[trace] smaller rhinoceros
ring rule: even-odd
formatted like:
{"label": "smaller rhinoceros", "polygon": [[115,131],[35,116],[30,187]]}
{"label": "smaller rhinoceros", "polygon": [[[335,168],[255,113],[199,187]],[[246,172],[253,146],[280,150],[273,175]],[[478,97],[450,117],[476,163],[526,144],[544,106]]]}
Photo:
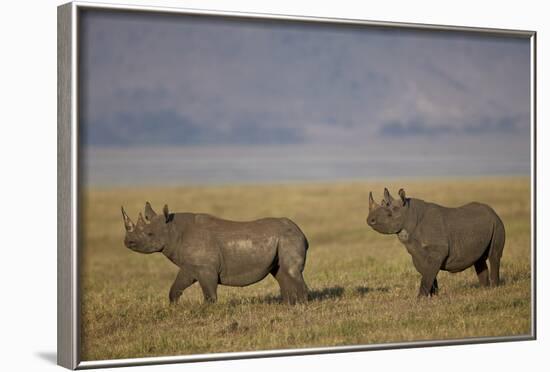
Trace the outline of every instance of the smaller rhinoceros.
{"label": "smaller rhinoceros", "polygon": [[[369,194],[369,214],[366,222],[375,230],[383,234],[396,234],[411,255],[415,267],[422,277],[418,297],[437,295],[438,286],[436,276],[440,269],[455,273],[474,266],[481,286],[499,285],[499,269],[505,241],[505,230],[502,221],[492,208],[487,205],[475,202],[456,208],[449,208],[412,198],[407,198],[404,189],[399,189],[399,199],[394,199],[385,188],[383,202],[379,205],[373,200],[372,193]],[[490,275],[486,262],[487,258],[491,266]]]}
{"label": "smaller rhinoceros", "polygon": [[187,287],[198,281],[201,287],[206,302],[215,302],[217,298],[217,284],[242,287],[253,284],[272,274],[279,284],[283,301],[291,304],[307,301],[307,288],[302,275],[304,269],[308,244],[306,237],[295,223],[286,218],[266,218],[248,222],[239,222],[220,219],[207,214],[183,213],[170,213],[166,204],[162,215],[157,215],[148,201],[145,206],[145,220],[141,213],[135,225],[121,207],[126,233],[124,244],[131,250],[142,253],[162,252],[166,257],[181,269],[169,291],[169,303],[175,303]]}

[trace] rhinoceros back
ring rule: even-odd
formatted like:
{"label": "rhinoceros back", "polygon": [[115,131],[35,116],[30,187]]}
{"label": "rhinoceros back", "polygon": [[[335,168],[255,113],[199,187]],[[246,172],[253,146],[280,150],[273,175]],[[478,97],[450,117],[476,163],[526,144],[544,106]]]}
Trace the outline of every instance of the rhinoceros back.
{"label": "rhinoceros back", "polygon": [[459,272],[472,265],[481,257],[487,253],[496,230],[503,227],[501,220],[490,206],[480,203],[470,203],[457,208],[446,208],[442,207],[442,212],[448,236],[449,246],[449,256],[445,264],[445,269],[452,272]]}
{"label": "rhinoceros back", "polygon": [[301,259],[305,261],[305,251],[307,247],[307,240],[297,225],[287,218],[266,218],[253,221],[242,222],[225,220],[202,214],[195,217],[196,223],[203,229],[207,230],[212,237],[220,253],[220,283],[232,286],[244,286],[252,284],[265,278],[281,261]]}

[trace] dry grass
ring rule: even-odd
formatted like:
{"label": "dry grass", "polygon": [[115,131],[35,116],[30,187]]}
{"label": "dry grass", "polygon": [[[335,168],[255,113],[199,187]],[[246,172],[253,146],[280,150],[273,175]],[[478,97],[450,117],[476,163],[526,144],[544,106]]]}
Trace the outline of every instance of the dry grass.
{"label": "dry grass", "polygon": [[[82,358],[86,360],[270,349],[365,344],[416,340],[453,339],[467,337],[516,335],[528,334],[530,330],[530,187],[528,178],[496,178],[491,179],[400,181],[383,184],[371,182],[245,186],[189,187],[162,189],[125,189],[91,190],[84,193],[82,276]],[[304,277],[311,291],[311,301],[304,305],[288,306],[278,302],[278,286],[271,277],[246,288],[218,287],[219,302],[214,305],[202,305],[202,293],[196,284],[187,290],[177,306],[168,306],[168,290],[178,269],[161,254],[143,255],[127,250],[123,244],[124,231],[119,209],[122,203],[133,218],[147,199],[159,210],[167,202],[173,211],[207,212],[227,219],[248,220],[266,216],[288,216],[301,227],[311,242]],[[435,299],[416,301],[419,274],[413,268],[410,257],[395,236],[383,236],[368,228],[365,222],[369,190],[374,190],[378,200],[385,185],[394,191],[404,185],[408,195],[454,207],[475,200],[491,204],[503,220],[507,231],[507,239],[501,269],[504,285],[495,289],[480,289],[473,269],[457,274],[442,272],[438,276],[440,295]]]}

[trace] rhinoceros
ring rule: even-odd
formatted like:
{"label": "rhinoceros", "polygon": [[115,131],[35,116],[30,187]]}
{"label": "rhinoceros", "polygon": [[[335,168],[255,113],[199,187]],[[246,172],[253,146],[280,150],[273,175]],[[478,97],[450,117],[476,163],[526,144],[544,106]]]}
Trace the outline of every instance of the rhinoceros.
{"label": "rhinoceros", "polygon": [[148,253],[161,252],[180,269],[169,291],[169,303],[176,303],[186,288],[198,281],[202,290],[205,302],[217,302],[217,284],[240,287],[251,285],[263,279],[269,274],[274,276],[279,285],[283,301],[291,304],[307,301],[307,287],[302,274],[304,269],[308,247],[308,241],[298,226],[288,218],[265,218],[247,222],[240,222],[221,219],[208,214],[184,213],[170,213],[166,204],[162,214],[157,214],[147,201],[144,211],[145,219],[140,211],[136,225],[132,221],[121,206],[126,233],[124,241],[126,247],[140,253]]}
{"label": "rhinoceros", "polygon": [[[436,276],[441,269],[453,273],[460,272],[474,265],[481,286],[495,286],[499,284],[499,268],[505,242],[505,231],[503,223],[494,210],[486,204],[474,202],[455,208],[445,207],[418,199],[408,198],[404,190],[398,190],[399,198],[394,199],[385,187],[384,198],[380,205],[375,202],[371,192],[369,196],[369,212],[366,223],[379,233],[386,234],[397,234],[398,239],[403,243],[411,256],[415,268],[422,275],[418,297],[437,295],[438,287]],[[487,258],[490,264],[490,275],[486,262]]]}

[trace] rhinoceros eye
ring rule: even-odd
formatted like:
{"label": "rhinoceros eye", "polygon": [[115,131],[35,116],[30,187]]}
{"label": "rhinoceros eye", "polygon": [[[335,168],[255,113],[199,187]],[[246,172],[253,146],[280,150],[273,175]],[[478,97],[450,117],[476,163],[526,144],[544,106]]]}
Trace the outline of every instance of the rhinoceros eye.
{"label": "rhinoceros eye", "polygon": [[146,234],[150,237],[154,236],[155,235],[151,232],[149,232]]}

